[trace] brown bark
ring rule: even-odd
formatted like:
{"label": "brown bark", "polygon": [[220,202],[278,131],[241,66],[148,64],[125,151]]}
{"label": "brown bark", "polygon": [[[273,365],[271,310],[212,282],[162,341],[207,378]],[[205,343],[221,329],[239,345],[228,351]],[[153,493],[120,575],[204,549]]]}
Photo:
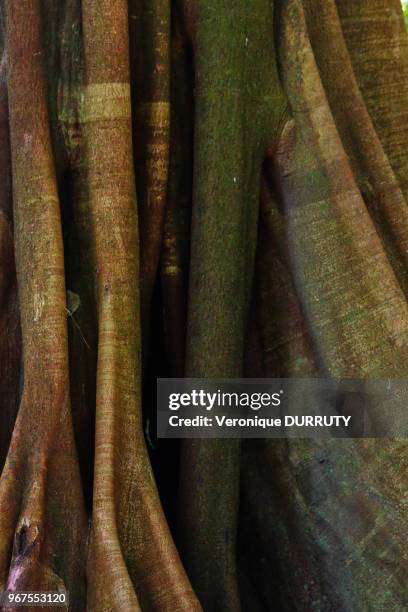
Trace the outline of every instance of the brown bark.
{"label": "brown bark", "polygon": [[408,154],[406,145],[408,133],[408,39],[403,19],[401,3],[397,0],[372,0],[358,3],[351,0],[336,0],[339,16],[356,78],[376,131],[406,199],[407,198]]}
{"label": "brown bark", "polygon": [[[159,476],[157,489],[144,437],[144,424],[154,410],[149,389],[155,374],[210,377],[273,376],[407,377],[407,175],[408,43],[398,0],[266,0],[114,2],[91,0],[10,0],[6,2],[8,34],[0,74],[0,462],[5,462],[0,481],[0,588],[70,590],[71,610],[305,610],[406,609],[408,598],[404,580],[408,565],[406,549],[406,444],[405,440],[257,441],[188,440],[170,461],[147,423],[151,460]],[[166,519],[175,530],[175,544]]]}
{"label": "brown bark", "polygon": [[[195,118],[194,179],[187,337],[186,376],[195,377],[239,377],[243,374],[244,343],[252,286],[257,227],[260,173],[264,152],[278,137],[285,105],[278,80],[273,39],[267,35],[273,31],[273,3],[261,1],[250,7],[244,2],[229,2],[215,20],[217,2],[200,2],[185,4],[186,29],[192,39],[195,67]],[[240,446],[239,440],[188,440],[182,447],[180,521],[182,555],[194,587],[207,610],[240,610],[236,565],[236,538],[239,485]],[[255,71],[250,59],[253,54],[260,58]],[[257,88],[260,79],[267,84],[261,95]],[[257,37],[248,36],[251,31],[258,31]]]}
{"label": "brown bark", "polygon": [[149,328],[152,296],[155,283],[161,250],[167,192],[170,138],[170,0],[158,0],[148,5],[132,1],[130,8],[130,30],[132,46],[132,65],[133,101],[135,110],[133,114],[136,181],[138,196],[140,238],[141,317],[146,356],[149,348]]}
{"label": "brown bark", "polygon": [[[289,2],[280,13],[282,40],[280,69],[293,116],[268,170],[274,193],[269,219],[260,238],[259,277],[265,288],[257,294],[261,313],[272,304],[286,303],[291,310],[293,286],[300,306],[290,317],[291,324],[277,331],[284,334],[283,347],[275,340],[277,333],[270,318],[266,317],[267,358],[258,376],[311,375],[314,359],[320,373],[346,377],[406,377],[406,264],[404,260],[405,202],[395,166],[391,166],[373,126],[364,91],[358,90],[334,3]],[[243,450],[243,483],[241,537],[248,558],[252,587],[264,604],[290,610],[350,610],[371,608],[403,609],[408,595],[400,586],[407,562],[404,545],[406,517],[399,500],[406,485],[405,468],[406,442],[402,440],[333,440],[329,443],[284,440],[246,443]],[[290,279],[286,279],[276,260],[290,261]],[[274,262],[275,277],[263,266],[265,260]],[[312,353],[304,351],[304,340],[310,334]],[[280,245],[277,236],[284,223],[286,236]],[[366,3],[353,4],[352,10],[370,6]],[[269,358],[268,344],[275,341]],[[298,326],[290,328],[301,314]]]}
{"label": "brown bark", "polygon": [[184,377],[187,307],[187,298],[192,197],[194,106],[192,86],[193,75],[191,46],[183,26],[182,11],[178,11],[173,18],[173,31],[171,55],[171,136],[168,193],[161,257],[161,276],[163,299],[163,321],[167,354],[172,376]]}
{"label": "brown bark", "polygon": [[[98,356],[94,487],[88,594],[90,609],[113,610],[148,608],[155,610],[191,610],[199,608],[179,560],[166,523],[153,479],[143,436],[140,395],[140,352],[138,228],[133,168],[127,26],[127,6],[124,1],[111,6],[109,2],[97,3],[91,0],[82,3],[84,32],[86,77],[85,111],[88,182],[90,198],[90,216],[94,234],[93,248],[96,271],[99,341]],[[105,145],[107,139],[111,145],[108,150]]]}
{"label": "brown bark", "polygon": [[0,259],[1,263],[0,272],[0,370],[2,374],[0,380],[0,395],[3,399],[2,404],[0,436],[0,470],[3,467],[16,417],[19,402],[21,343],[17,289],[17,284],[14,255],[12,201],[11,186],[11,165],[9,136],[7,78],[6,70],[7,60],[3,49],[0,73],[0,182],[1,186],[0,205]]}
{"label": "brown bark", "polygon": [[77,458],[73,438],[70,407],[63,251],[59,205],[49,132],[41,37],[40,3],[35,0],[25,0],[17,4],[6,2],[10,130],[13,176],[14,225],[23,347],[23,390],[17,418],[0,483],[0,572],[2,588],[22,589],[29,583],[32,589],[68,589],[74,606],[83,600],[85,544],[87,532]]}

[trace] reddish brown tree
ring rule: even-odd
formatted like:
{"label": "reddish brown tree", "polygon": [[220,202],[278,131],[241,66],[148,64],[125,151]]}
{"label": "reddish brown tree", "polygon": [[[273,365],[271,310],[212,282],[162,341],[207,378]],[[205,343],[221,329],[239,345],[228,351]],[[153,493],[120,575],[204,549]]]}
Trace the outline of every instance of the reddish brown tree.
{"label": "reddish brown tree", "polygon": [[71,610],[221,610],[402,610],[407,607],[406,494],[407,447],[404,440],[261,441],[195,440],[180,444],[154,440],[154,383],[156,376],[229,377],[406,377],[408,344],[407,277],[408,210],[408,39],[399,0],[186,0],[182,1],[6,0],[1,4],[0,141],[0,587],[18,590],[69,590]]}

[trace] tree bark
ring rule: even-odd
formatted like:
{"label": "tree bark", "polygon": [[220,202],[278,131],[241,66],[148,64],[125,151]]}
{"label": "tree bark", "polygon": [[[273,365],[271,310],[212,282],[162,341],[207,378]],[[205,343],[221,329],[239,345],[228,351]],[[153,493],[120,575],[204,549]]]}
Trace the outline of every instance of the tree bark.
{"label": "tree bark", "polygon": [[0,590],[69,590],[71,610],[305,611],[403,610],[408,605],[405,504],[407,448],[405,440],[244,440],[192,440],[170,443],[154,437],[156,376],[217,378],[288,377],[407,378],[408,328],[407,299],[408,41],[399,0],[182,0],[178,1],[6,0],[1,13],[0,128]]}

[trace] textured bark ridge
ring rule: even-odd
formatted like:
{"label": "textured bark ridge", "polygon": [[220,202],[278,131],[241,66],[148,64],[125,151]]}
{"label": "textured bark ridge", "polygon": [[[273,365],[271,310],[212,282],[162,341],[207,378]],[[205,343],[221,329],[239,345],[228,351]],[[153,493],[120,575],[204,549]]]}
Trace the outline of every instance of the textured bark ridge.
{"label": "textured bark ridge", "polygon": [[116,0],[4,0],[0,15],[0,576],[0,590],[69,590],[72,611],[308,611],[402,610],[408,608],[406,475],[408,456],[406,440],[258,441],[192,441],[168,446],[154,438],[154,380],[157,376],[238,377],[406,377],[408,372],[407,250],[408,120],[408,41],[399,0],[179,0]]}

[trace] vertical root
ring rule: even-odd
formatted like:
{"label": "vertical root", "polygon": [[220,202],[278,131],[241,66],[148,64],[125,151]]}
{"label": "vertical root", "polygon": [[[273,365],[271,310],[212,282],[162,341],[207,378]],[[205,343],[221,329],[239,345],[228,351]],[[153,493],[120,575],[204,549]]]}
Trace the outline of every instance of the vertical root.
{"label": "vertical root", "polygon": [[93,240],[94,260],[97,270],[98,354],[95,457],[94,488],[88,594],[90,609],[97,611],[148,608],[154,610],[198,610],[199,606],[183,570],[165,520],[153,478],[143,437],[140,394],[140,379],[139,258],[138,225],[133,168],[127,28],[127,2],[122,0],[114,5],[108,1],[84,0],[82,4],[85,46],[86,80],[84,121],[85,125],[90,213]]}
{"label": "vertical root", "polygon": [[[0,521],[0,572],[3,588],[8,582],[30,591],[33,587],[44,588],[50,584],[50,576],[59,575],[58,583],[70,591],[73,605],[82,605],[84,593],[84,562],[86,551],[86,523],[70,413],[67,335],[66,327],[64,269],[60,214],[50,140],[42,60],[40,4],[37,0],[25,0],[18,3],[6,2],[10,127],[13,174],[14,227],[19,298],[22,324],[24,383],[22,396],[10,446],[0,482],[0,503],[2,510]],[[10,568],[11,544],[14,538],[15,545]]]}

